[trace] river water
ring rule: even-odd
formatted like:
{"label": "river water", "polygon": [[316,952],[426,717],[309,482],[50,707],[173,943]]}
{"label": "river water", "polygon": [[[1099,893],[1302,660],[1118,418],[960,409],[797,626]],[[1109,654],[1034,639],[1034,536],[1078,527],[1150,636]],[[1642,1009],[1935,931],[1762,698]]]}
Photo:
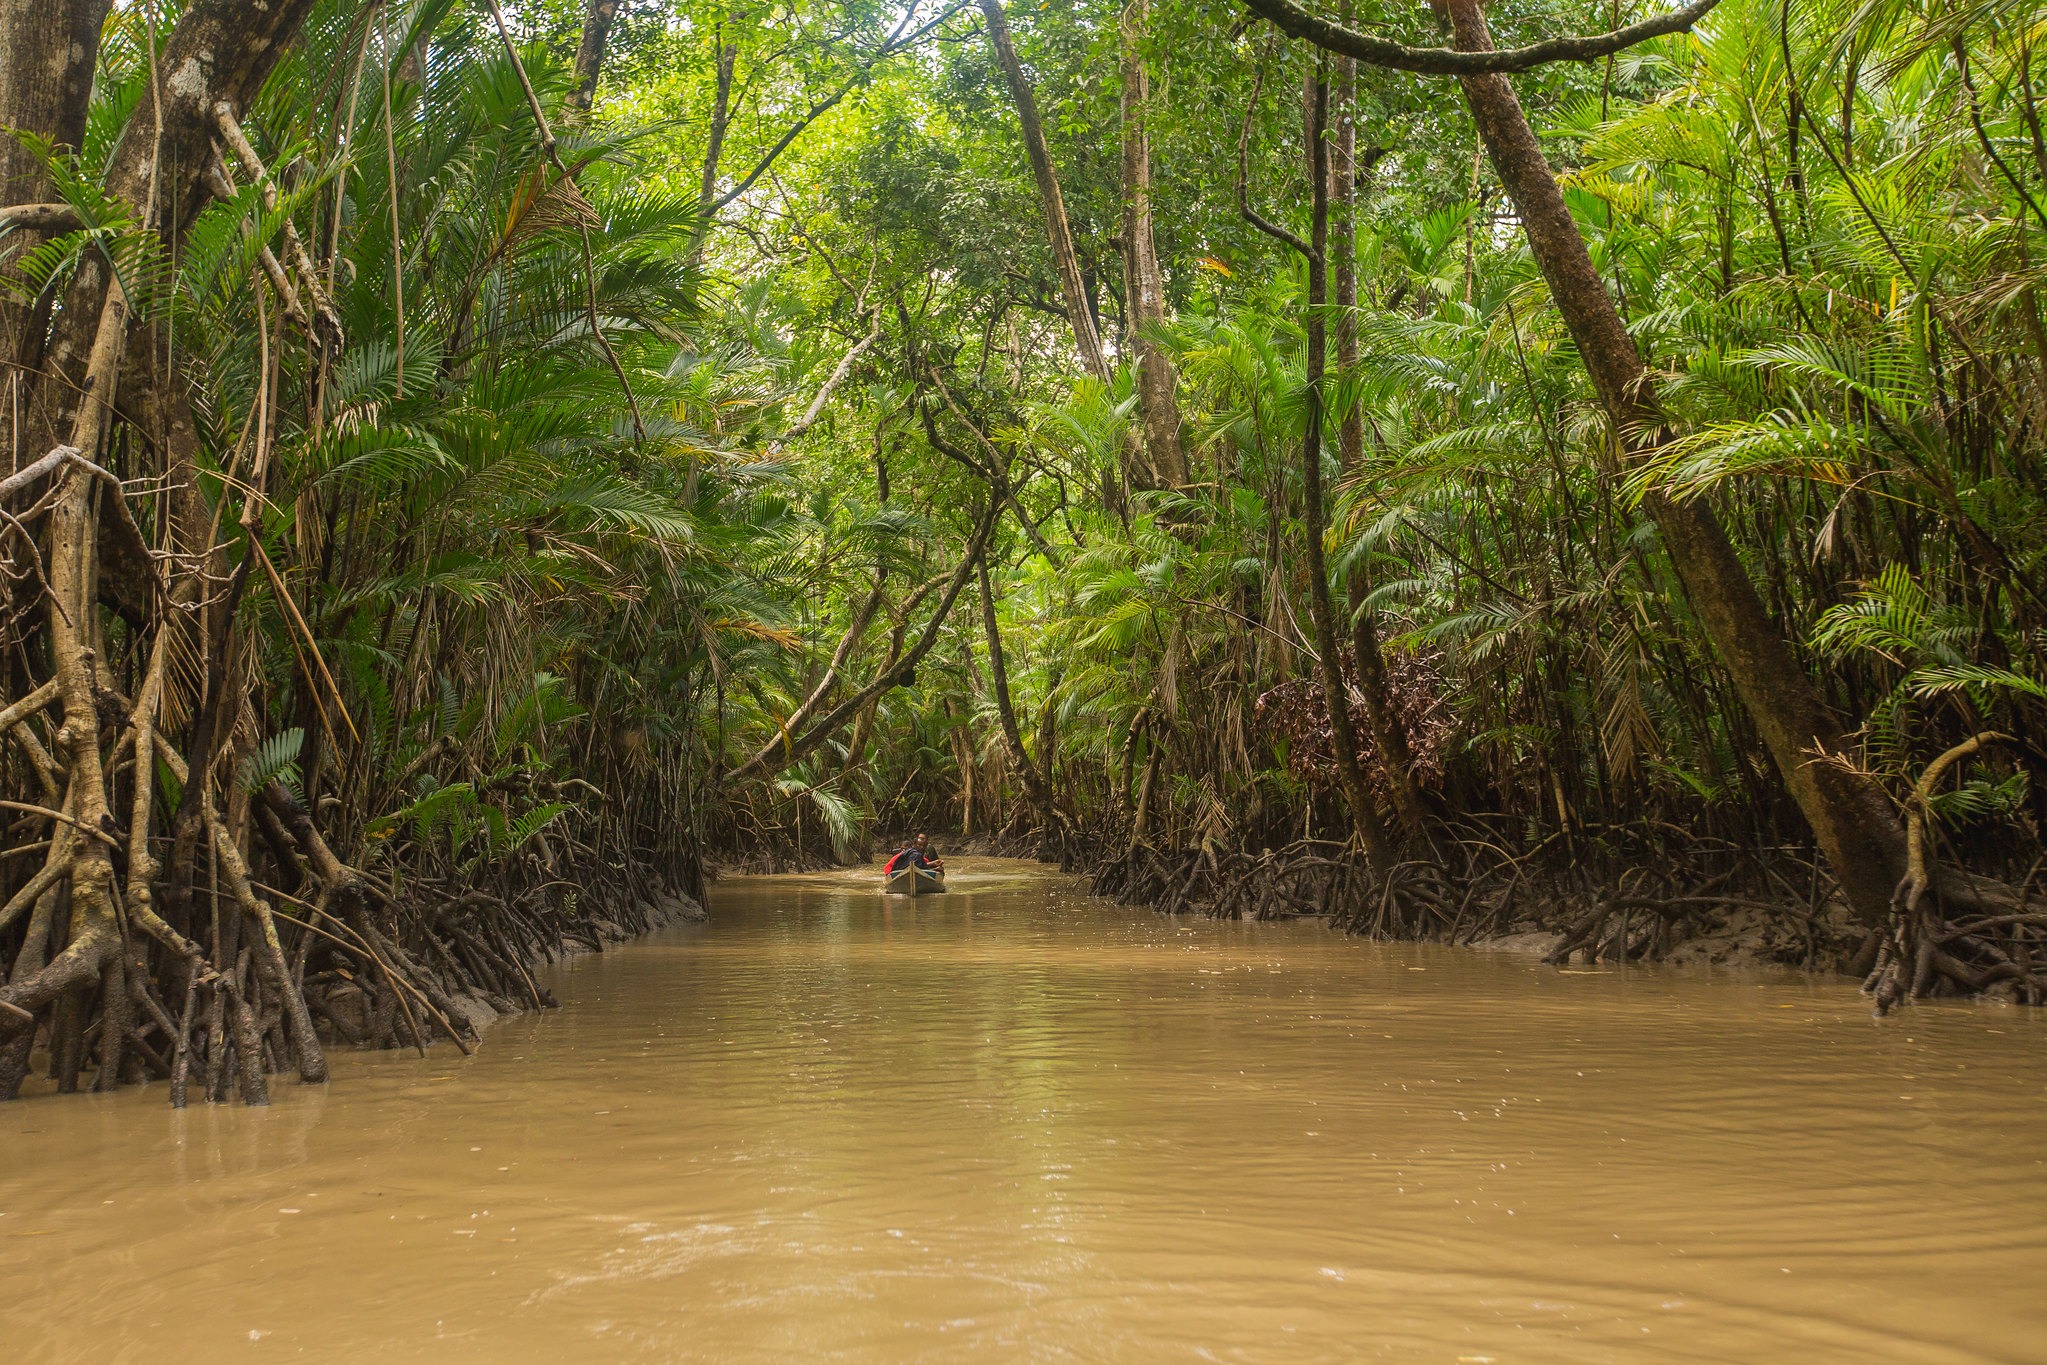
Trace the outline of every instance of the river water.
{"label": "river water", "polygon": [[868,875],[743,879],[715,888],[712,921],[561,967],[552,982],[566,1009],[495,1025],[477,1055],[343,1054],[329,1088],[279,1083],[274,1107],[167,1109],[162,1085],[105,1097],[33,1098],[0,1109],[0,1356],[9,1361],[840,1361],[2047,1362],[2047,1019],[2009,1007],[1921,1006],[1879,1026],[1843,982],[1613,969],[1561,972],[1509,954],[1370,944],[1298,924],[1180,922],[1099,902],[1030,864],[963,862],[947,895],[885,904]]}

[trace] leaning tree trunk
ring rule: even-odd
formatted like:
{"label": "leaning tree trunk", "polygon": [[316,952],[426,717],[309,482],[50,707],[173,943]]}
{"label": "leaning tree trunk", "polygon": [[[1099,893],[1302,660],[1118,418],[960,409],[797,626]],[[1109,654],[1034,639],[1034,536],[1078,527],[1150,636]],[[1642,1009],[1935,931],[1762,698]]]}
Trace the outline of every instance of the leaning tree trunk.
{"label": "leaning tree trunk", "polygon": [[978,0],[988,28],[989,42],[1010,89],[1041,201],[1050,246],[1061,284],[1062,296],[1082,363],[1090,375],[1106,381],[1110,373],[1093,320],[1093,307],[1076,254],[1059,182],[1052,164],[1035,98],[1017,57],[1000,0]]}
{"label": "leaning tree trunk", "polygon": [[1136,358],[1135,377],[1149,467],[1155,479],[1172,488],[1188,482],[1173,362],[1152,334],[1165,323],[1164,289],[1154,234],[1149,129],[1149,80],[1143,50],[1148,28],[1149,0],[1129,0],[1118,23],[1122,65],[1121,113],[1123,202],[1123,256],[1129,315],[1129,339]]}
{"label": "leaning tree trunk", "polygon": [[[1722,525],[1708,504],[1651,491],[1644,499],[1698,618],[1859,919],[1872,924],[1883,921],[1907,864],[1905,831],[1880,786],[1856,768],[1841,728],[1751,583]],[[1510,83],[1502,74],[1459,77],[1492,163],[1517,207],[1533,254],[1624,450],[1637,460],[1655,449],[1666,431],[1649,375],[1571,215]],[[1442,0],[1459,51],[1491,51],[1493,46],[1479,0]]]}

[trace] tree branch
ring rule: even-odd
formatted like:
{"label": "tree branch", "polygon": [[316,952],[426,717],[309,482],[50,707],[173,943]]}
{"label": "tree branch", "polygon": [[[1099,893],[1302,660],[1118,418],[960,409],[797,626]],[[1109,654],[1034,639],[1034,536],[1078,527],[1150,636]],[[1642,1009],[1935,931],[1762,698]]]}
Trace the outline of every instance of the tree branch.
{"label": "tree branch", "polygon": [[1244,219],[1257,229],[1292,249],[1311,262],[1318,258],[1314,248],[1286,228],[1263,217],[1249,204],[1248,157],[1249,143],[1265,73],[1265,62],[1261,59],[1253,84],[1239,138],[1236,190],[1239,209]]}
{"label": "tree branch", "polygon": [[1522,72],[1554,62],[1598,60],[1658,37],[1691,30],[1719,1],[1695,0],[1681,8],[1606,33],[1553,38],[1515,49],[1469,52],[1446,48],[1417,48],[1375,37],[1309,13],[1293,0],[1242,0],[1248,10],[1268,20],[1289,35],[1376,67],[1433,75],[1469,75]]}
{"label": "tree branch", "polygon": [[912,47],[930,32],[944,24],[965,7],[965,0],[960,0],[905,36],[900,25],[896,33],[831,94],[813,104],[760,159],[749,173],[729,191],[709,204],[706,217],[713,217],[744,195],[807,128],[868,80],[874,68],[887,59]]}
{"label": "tree branch", "polygon": [[[338,356],[346,343],[343,323],[334,305],[321,288],[320,275],[288,215],[281,224],[281,236],[311,302],[318,340]],[[274,180],[236,118],[233,103],[221,101],[215,104],[213,114],[224,143],[258,185],[266,211],[276,212],[278,199]]]}
{"label": "tree branch", "polygon": [[837,728],[869,702],[896,685],[934,645],[954,603],[985,546],[1003,507],[1003,499],[992,495],[978,525],[926,626],[907,651],[891,655],[876,678],[817,721],[804,735],[788,743],[772,744],[723,777],[728,786],[751,777],[766,777],[821,745]]}
{"label": "tree branch", "polygon": [[25,230],[52,233],[75,231],[84,225],[76,210],[68,203],[32,203],[0,207],[0,230]]}
{"label": "tree branch", "polygon": [[857,362],[882,336],[882,322],[877,310],[871,329],[865,337],[845,353],[832,373],[813,398],[799,421],[771,442],[771,447],[780,448],[794,441],[816,424],[833,395]]}
{"label": "tree branch", "polygon": [[735,776],[772,761],[776,749],[791,742],[793,732],[802,726],[823,702],[837,683],[841,672],[855,648],[864,636],[883,595],[886,580],[884,575],[878,575],[876,583],[855,613],[823,675],[811,693],[786,720],[780,723],[776,734],[751,758],[735,771]]}

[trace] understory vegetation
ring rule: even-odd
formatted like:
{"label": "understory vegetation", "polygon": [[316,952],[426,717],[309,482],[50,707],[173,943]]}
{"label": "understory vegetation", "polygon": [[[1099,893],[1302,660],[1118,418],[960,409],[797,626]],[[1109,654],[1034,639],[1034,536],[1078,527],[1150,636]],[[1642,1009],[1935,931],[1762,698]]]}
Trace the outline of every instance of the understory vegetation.
{"label": "understory vegetation", "polygon": [[1557,958],[1653,959],[1690,942],[1857,971],[1880,1009],[1936,992],[2047,994],[2047,910],[2036,909],[2047,736],[2047,157],[2039,12],[2004,2],[1697,0],[1690,6],[1293,0],[522,0],[53,0],[0,8],[0,396],[6,833],[0,841],[0,1098],[42,1074],[60,1091],[167,1078],[172,1094],[262,1101],[276,1071],[322,1080],[332,1045],[467,1043],[491,1010],[544,1006],[533,964],[692,912],[709,867],[849,863],[914,827],[1059,860],[1130,901],[1234,916],[1321,914],[1359,933],[1459,941],[1543,928]]}

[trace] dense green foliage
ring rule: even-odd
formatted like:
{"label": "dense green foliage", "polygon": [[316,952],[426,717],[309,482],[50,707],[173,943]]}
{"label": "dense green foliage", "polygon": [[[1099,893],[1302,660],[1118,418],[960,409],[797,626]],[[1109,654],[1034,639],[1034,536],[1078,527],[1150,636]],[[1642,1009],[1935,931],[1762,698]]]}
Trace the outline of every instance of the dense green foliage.
{"label": "dense green foliage", "polygon": [[[1805,837],[1635,503],[1652,486],[1719,507],[1749,570],[1842,713],[1864,729],[1868,764],[1902,782],[1955,739],[1983,728],[2036,732],[2040,672],[2042,330],[2035,288],[2046,180],[2031,89],[2038,63],[2023,13],[1794,8],[1729,0],[1694,34],[1631,51],[1605,67],[1548,69],[1518,81],[1597,261],[1664,390],[1676,432],[1652,466],[1626,471],[1450,82],[1368,71],[1361,94],[1361,358],[1330,390],[1366,415],[1366,459],[1344,475],[1331,563],[1367,572],[1389,646],[1425,690],[1439,810],[1507,814],[1530,844],[1562,826],[1637,839],[1666,821],[1754,846]],[[799,394],[878,316],[883,335],[788,462],[792,480],[834,494],[816,532],[818,566],[869,507],[876,461],[942,544],[957,544],[977,480],[922,439],[920,404],[955,447],[987,439],[1010,459],[1050,556],[1006,524],[996,549],[1018,715],[1056,748],[1061,797],[1085,821],[1127,818],[1132,768],[1163,747],[1162,814],[1178,836],[1263,840],[1298,822],[1305,774],[1257,701],[1304,669],[1297,474],[1303,312],[1299,268],[1235,212],[1234,145],[1259,68],[1266,93],[1250,124],[1252,199],[1304,231],[1298,76],[1313,56],[1210,5],[1159,5],[1150,46],[1160,227],[1195,485],[1181,492],[1117,496],[1118,450],[1133,416],[1127,390],[1076,380],[1028,170],[982,44],[962,39],[896,68],[779,163],[774,191],[748,200],[714,238],[712,299],[773,300]],[[883,823],[956,820],[968,765],[981,826],[1003,818],[1004,763],[974,621],[959,620],[913,689],[890,694],[838,790]],[[1111,339],[1120,330],[1113,7],[1060,5],[1012,10]],[[799,587],[809,651],[787,654],[716,734],[729,745],[793,709],[869,581],[847,572],[821,601],[808,565]],[[1993,832],[2029,809],[2025,775],[2006,766],[1946,798],[1957,820]],[[621,124],[660,108],[655,89],[628,89],[600,109]],[[1501,44],[1569,24],[1515,11]],[[1791,90],[1810,116],[1791,136]]]}
{"label": "dense green foliage", "polygon": [[[901,6],[815,6],[737,17],[703,6],[629,6],[593,120],[566,136],[599,221],[599,304],[653,428],[641,448],[576,313],[582,286],[568,193],[552,198],[515,79],[479,17],[443,3],[403,16],[428,45],[424,85],[395,85],[411,363],[436,379],[393,403],[391,256],[377,63],[357,89],[355,153],[343,181],[350,356],[337,364],[330,437],[280,451],[281,487],[333,518],[346,561],[323,565],[318,518],[277,519],[278,552],[301,566],[326,651],[394,744],[389,768],[432,739],[445,694],[494,720],[551,674],[612,733],[646,733],[678,774],[733,767],[799,705],[880,570],[883,613],[958,556],[983,481],[924,439],[922,409],[955,447],[1000,449],[1051,557],[1004,523],[992,554],[1025,742],[1054,741],[1061,799],[1085,822],[1119,819],[1152,745],[1163,747],[1160,815],[1178,834],[1261,839],[1296,825],[1309,774],[1257,705],[1305,667],[1297,469],[1303,316],[1299,267],[1236,212],[1233,160],[1252,91],[1250,197],[1305,232],[1299,74],[1316,57],[1219,5],[1160,5],[1149,37],[1159,229],[1195,486],[1175,495],[1118,488],[1132,398],[1076,375],[1036,197],[1001,82],[969,9],[901,55],[876,57],[906,32]],[[1359,102],[1361,359],[1331,390],[1367,415],[1366,461],[1343,474],[1331,562],[1367,571],[1391,652],[1417,659],[1443,812],[1514,814],[1525,834],[1669,820],[1748,843],[1801,836],[1634,503],[1647,482],[1719,505],[1753,574],[1883,771],[1904,777],[1965,732],[2026,726],[2040,671],[2042,339],[2034,279],[2045,194],[2023,14],[1824,10],[1730,0],[1695,34],[1519,82],[1590,244],[1665,392],[1678,432],[1654,467],[1621,476],[1600,414],[1450,82],[1367,70]],[[958,611],[913,685],[772,782],[726,792],[721,840],[764,849],[804,828],[843,855],[868,823],[998,824],[1015,811],[972,610]],[[1012,16],[1112,351],[1129,354],[1119,235],[1116,7],[1062,3]],[[339,20],[317,32],[257,120],[272,148],[310,147],[342,92],[296,72],[347,71],[363,30]],[[820,102],[851,87],[709,226],[700,292],[687,267],[721,40],[735,52],[731,125],[711,179],[722,198]],[[222,288],[217,326],[244,354],[219,356],[222,449],[254,390],[254,294]],[[542,94],[558,102],[581,14],[523,15]],[[879,332],[796,443],[776,441],[871,327]],[[1503,45],[1598,18],[1517,11],[1495,20]],[[1974,783],[1971,816],[2018,812],[2024,778]],[[1788,89],[1819,119],[1790,136]],[[877,627],[845,670],[863,682]],[[304,702],[275,720],[317,731]],[[959,806],[968,765],[979,811]]]}
{"label": "dense green foliage", "polygon": [[[62,438],[111,267],[132,316],[116,412],[96,450],[151,558],[118,556],[121,518],[98,510],[101,613],[76,654],[23,520],[10,531],[12,696],[41,698],[12,729],[13,794],[54,808],[79,768],[45,706],[75,657],[98,669],[110,775],[100,796],[167,865],[161,944],[175,951],[237,878],[210,865],[224,841],[269,881],[392,905],[466,905],[465,888],[571,920],[579,893],[700,886],[700,859],[857,858],[878,834],[929,823],[1085,858],[1145,846],[1249,851],[1386,824],[1401,858],[1601,870],[1651,855],[1807,849],[1813,800],[1789,787],[1658,529],[1673,501],[1712,509],[1768,613],[1855,741],[1845,757],[1903,802],[1928,762],[1974,734],[1995,733],[1930,795],[1939,848],[2020,880],[2037,844],[2047,648],[2047,330],[2038,293],[2047,229],[2039,17],[2024,6],[1723,2],[1691,32],[1512,77],[1597,271],[1657,387],[1659,432],[1617,427],[1454,79],[1361,67],[1353,100],[1332,60],[1220,0],[1019,2],[1005,7],[1021,65],[1006,78],[982,5],[635,0],[593,49],[598,4],[448,0],[322,1],[226,138],[185,215],[119,190],[123,134],[177,89],[150,74],[204,4],[122,5],[108,15],[81,145],[26,138],[52,212],[4,231],[15,468]],[[1318,240],[1302,82],[1332,81],[1358,150],[1336,295],[1277,236]],[[18,861],[0,920],[18,994],[38,1011],[52,999],[60,837],[45,875]],[[1341,717],[1324,707],[1307,535],[1326,522],[1322,544],[1352,699]],[[1489,16],[1501,48],[1635,17],[1612,7],[1505,4]],[[1425,12],[1361,7],[1357,24],[1423,46],[1444,42]],[[183,759],[124,774],[121,755],[152,725]],[[1156,436],[1153,352],[1170,360],[1174,460]],[[1042,118],[1047,165],[1033,177],[1019,80]],[[1154,222],[1158,301],[1148,303],[1138,238]],[[28,485],[9,515],[32,520],[57,504]],[[1342,786],[1346,715],[1366,786]],[[412,941],[454,958],[423,909]],[[276,824],[309,811],[325,844]]]}

